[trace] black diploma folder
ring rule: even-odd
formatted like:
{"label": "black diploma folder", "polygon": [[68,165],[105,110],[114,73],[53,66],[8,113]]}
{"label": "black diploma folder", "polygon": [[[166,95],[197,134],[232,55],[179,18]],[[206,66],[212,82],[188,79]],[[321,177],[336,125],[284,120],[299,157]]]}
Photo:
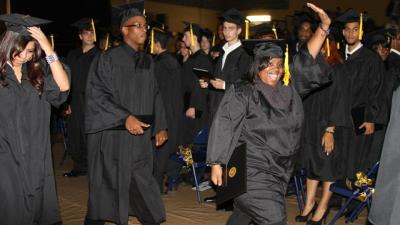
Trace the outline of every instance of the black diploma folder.
{"label": "black diploma folder", "polygon": [[222,186],[217,187],[216,200],[217,206],[240,195],[247,192],[247,170],[246,145],[242,144],[236,147],[227,165],[221,165],[223,174],[222,173],[222,178],[223,182]]}
{"label": "black diploma folder", "polygon": [[[362,124],[362,123],[366,122],[365,119],[365,107],[356,107],[351,110],[351,111],[354,128],[356,135],[360,135],[364,134],[365,130],[365,128],[359,129],[359,128]],[[382,125],[378,124],[375,124],[375,131],[379,130],[383,128]]]}
{"label": "black diploma folder", "polygon": [[199,79],[209,79],[207,80],[213,79],[214,81],[215,77],[215,76],[207,70],[198,68],[194,68],[192,69],[193,71]]}

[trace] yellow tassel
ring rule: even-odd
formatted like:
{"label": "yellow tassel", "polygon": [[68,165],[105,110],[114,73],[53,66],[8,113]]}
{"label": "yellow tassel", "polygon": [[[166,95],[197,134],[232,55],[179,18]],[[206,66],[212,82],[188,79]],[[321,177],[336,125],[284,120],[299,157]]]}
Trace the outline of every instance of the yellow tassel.
{"label": "yellow tassel", "polygon": [[275,25],[276,24],[273,24],[272,31],[274,32],[275,38],[276,39],[278,39],[277,31]]}
{"label": "yellow tassel", "polygon": [[109,33],[107,33],[106,38],[105,45],[104,49],[107,50],[109,47]]}
{"label": "yellow tassel", "polygon": [[245,39],[246,41],[249,37],[249,22],[246,18],[245,23]]}
{"label": "yellow tassel", "polygon": [[194,37],[192,23],[190,23],[190,35],[191,43],[191,47],[194,47]]}
{"label": "yellow tassel", "polygon": [[94,21],[95,20],[91,19],[91,27],[93,32],[94,38],[94,42],[97,42],[96,32],[95,27]]}
{"label": "yellow tassel", "polygon": [[52,49],[54,50],[55,45],[54,44],[54,35],[52,34],[50,35],[51,45]]}
{"label": "yellow tassel", "polygon": [[286,44],[285,58],[284,61],[284,75],[283,80],[284,86],[288,86],[291,75],[290,76],[289,61],[289,51],[288,44]]}
{"label": "yellow tassel", "polygon": [[361,40],[362,40],[363,34],[363,13],[361,13],[360,16],[360,22],[359,35],[358,39]]}
{"label": "yellow tassel", "polygon": [[329,37],[327,37],[326,40],[326,46],[327,56],[330,57],[330,48]]}
{"label": "yellow tassel", "polygon": [[153,54],[154,54],[154,29],[152,29],[151,32],[151,39],[150,42],[151,40],[150,53]]}
{"label": "yellow tassel", "polygon": [[215,33],[213,33],[212,46],[213,48],[215,45],[215,41],[216,37]]}
{"label": "yellow tassel", "polygon": [[337,50],[340,50],[340,42],[336,42],[336,46]]}

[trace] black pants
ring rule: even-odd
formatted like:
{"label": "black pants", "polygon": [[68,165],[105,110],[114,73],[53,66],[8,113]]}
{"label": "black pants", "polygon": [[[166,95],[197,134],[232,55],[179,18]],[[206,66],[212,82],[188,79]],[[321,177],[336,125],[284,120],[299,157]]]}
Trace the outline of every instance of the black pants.
{"label": "black pants", "polygon": [[250,224],[251,220],[252,219],[240,210],[237,208],[236,207],[233,211],[232,215],[230,216],[228,220],[227,225],[246,225]]}

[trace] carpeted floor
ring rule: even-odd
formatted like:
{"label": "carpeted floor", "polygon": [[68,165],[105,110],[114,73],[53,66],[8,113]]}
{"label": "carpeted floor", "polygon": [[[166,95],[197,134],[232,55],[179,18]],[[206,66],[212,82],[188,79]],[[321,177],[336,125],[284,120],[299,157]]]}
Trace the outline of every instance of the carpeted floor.
{"label": "carpeted floor", "polygon": [[[163,197],[165,203],[167,214],[167,221],[162,225],[224,225],[231,213],[224,210],[216,210],[215,205],[206,203],[200,204],[197,203],[195,193],[189,185],[181,185],[176,192],[169,193]],[[58,143],[54,145],[53,150],[55,171],[59,202],[63,225],[82,225],[86,213],[87,191],[87,177],[82,177],[72,178],[62,177],[62,173],[70,170],[72,165],[71,159],[67,159],[61,167],[60,162],[64,153],[63,149],[63,145]],[[298,213],[296,199],[293,195],[287,198],[288,218],[288,225],[300,225],[306,223],[295,223],[294,218]],[[361,216],[357,221],[352,224],[356,225],[362,225],[366,224],[366,212],[363,212]],[[210,190],[202,192],[202,197],[212,196],[213,192]],[[133,225],[139,224],[135,218],[131,218],[128,224]],[[328,223],[332,218],[336,212],[334,209],[328,217]],[[340,225],[345,225],[343,217],[335,224]]]}

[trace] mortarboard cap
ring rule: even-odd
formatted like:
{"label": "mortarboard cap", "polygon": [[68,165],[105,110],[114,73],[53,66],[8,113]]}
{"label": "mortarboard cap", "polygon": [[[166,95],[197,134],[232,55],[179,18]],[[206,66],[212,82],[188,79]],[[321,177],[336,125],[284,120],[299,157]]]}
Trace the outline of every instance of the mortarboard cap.
{"label": "mortarboard cap", "polygon": [[53,21],[38,18],[27,15],[26,15],[14,13],[12,14],[4,14],[0,15],[0,20],[4,22],[7,30],[16,32],[25,35],[30,35],[28,31],[27,32],[27,27],[36,26],[38,26],[44,24],[50,23]]}
{"label": "mortarboard cap", "polygon": [[189,31],[192,29],[193,35],[197,36],[198,40],[200,40],[200,38],[201,38],[203,34],[203,30],[200,25],[196,24],[197,23],[192,23],[184,21],[183,22],[185,26],[184,31],[184,32]]}
{"label": "mortarboard cap", "polygon": [[392,36],[388,30],[384,29],[380,29],[371,32],[365,35],[365,42],[366,46],[371,47],[376,44],[388,44],[390,47],[391,39],[392,41]]}
{"label": "mortarboard cap", "polygon": [[242,41],[243,48],[244,47],[249,54],[258,57],[270,56],[271,57],[283,57],[283,55],[285,48],[285,40],[281,39],[266,40],[258,39],[250,39]]}
{"label": "mortarboard cap", "polygon": [[[340,23],[344,24],[352,22],[360,22],[360,13],[359,13],[353,9],[348,9],[334,20]],[[363,20],[364,22],[368,19],[367,18],[363,13]]]}
{"label": "mortarboard cap", "polygon": [[250,28],[250,31],[254,33],[255,38],[259,39],[260,38],[264,36],[270,36],[272,40],[273,39],[278,39],[278,33],[277,29],[274,24],[270,23],[261,23]]}
{"label": "mortarboard cap", "polygon": [[297,11],[293,16],[293,22],[295,27],[298,28],[301,24],[305,22],[309,22],[311,24],[312,30],[315,30],[317,26],[318,22],[318,21],[311,13],[304,11]]}
{"label": "mortarboard cap", "polygon": [[120,22],[120,27],[122,27],[125,22],[132,17],[137,16],[145,16],[144,5],[144,0],[136,0],[128,4],[113,5],[112,8],[112,13],[113,17],[118,17]]}
{"label": "mortarboard cap", "polygon": [[169,42],[168,41],[172,36],[172,34],[170,32],[164,31],[158,29],[154,29],[154,40],[155,42],[159,42],[163,44],[164,45],[165,45]]}
{"label": "mortarboard cap", "polygon": [[[81,18],[81,19],[77,21],[70,25],[77,28],[80,30],[91,30],[92,28],[92,18]],[[96,25],[98,22],[98,21],[93,19],[94,24]]]}
{"label": "mortarboard cap", "polygon": [[208,38],[206,39],[212,39],[213,37],[213,32],[207,28],[206,28],[202,30],[202,34],[206,37]]}
{"label": "mortarboard cap", "polygon": [[245,23],[246,18],[243,15],[240,11],[234,8],[232,8],[224,12],[221,16],[221,20],[224,21],[236,24],[240,26],[243,26]]}

